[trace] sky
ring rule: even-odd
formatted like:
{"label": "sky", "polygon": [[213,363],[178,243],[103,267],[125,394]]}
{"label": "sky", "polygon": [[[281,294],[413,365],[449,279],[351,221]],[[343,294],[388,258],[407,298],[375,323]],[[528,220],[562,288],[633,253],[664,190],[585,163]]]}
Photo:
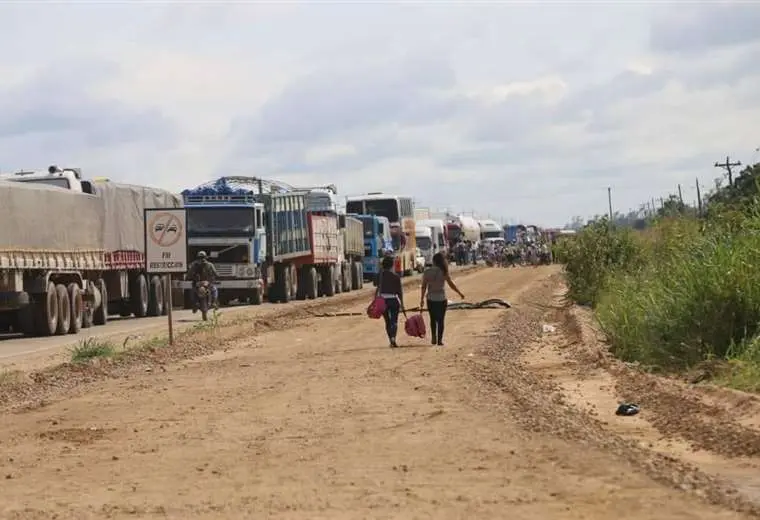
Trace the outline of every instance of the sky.
{"label": "sky", "polygon": [[624,212],[681,188],[686,203],[696,199],[697,178],[705,191],[722,172],[713,165],[727,156],[745,163],[760,160],[760,32],[760,3],[589,2],[479,3],[430,2],[360,3],[103,2],[2,3],[0,9],[0,130],[0,172],[44,168],[51,164],[82,168],[84,175],[180,190],[226,175],[259,176],[301,186],[336,184],[341,196],[380,191],[413,196],[418,207],[472,212],[509,223],[562,225],[575,217],[606,213],[610,186],[613,208]]}

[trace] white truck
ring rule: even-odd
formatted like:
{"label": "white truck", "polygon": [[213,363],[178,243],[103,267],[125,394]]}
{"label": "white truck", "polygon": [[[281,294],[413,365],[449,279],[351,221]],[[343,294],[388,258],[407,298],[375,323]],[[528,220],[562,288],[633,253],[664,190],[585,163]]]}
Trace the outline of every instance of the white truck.
{"label": "white truck", "polygon": [[417,225],[415,229],[415,235],[417,248],[424,258],[425,266],[428,266],[432,265],[432,258],[434,254],[433,245],[433,235],[430,227],[422,225]]}
{"label": "white truck", "polygon": [[181,207],[181,198],[163,190],[115,183],[106,180],[92,181],[82,180],[79,170],[63,170],[51,168],[47,174],[26,173],[0,178],[0,208],[3,224],[0,228],[0,327],[29,335],[47,336],[57,334],[77,333],[81,328],[105,324],[111,313],[138,317],[162,315],[166,312],[162,278],[145,274],[144,208]]}
{"label": "white truck", "polygon": [[428,227],[431,231],[431,235],[432,245],[431,249],[433,255],[440,252],[447,256],[448,256],[448,245],[447,234],[448,232],[446,224],[442,219],[428,219],[426,220],[421,220],[416,222],[417,227]]}

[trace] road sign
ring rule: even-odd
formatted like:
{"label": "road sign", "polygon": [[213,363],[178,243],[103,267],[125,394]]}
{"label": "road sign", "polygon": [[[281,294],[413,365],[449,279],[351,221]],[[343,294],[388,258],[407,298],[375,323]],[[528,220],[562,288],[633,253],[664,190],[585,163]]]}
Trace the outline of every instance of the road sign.
{"label": "road sign", "polygon": [[187,258],[186,210],[182,208],[152,208],[145,210],[145,246],[146,272],[158,274],[183,273],[188,270]]}

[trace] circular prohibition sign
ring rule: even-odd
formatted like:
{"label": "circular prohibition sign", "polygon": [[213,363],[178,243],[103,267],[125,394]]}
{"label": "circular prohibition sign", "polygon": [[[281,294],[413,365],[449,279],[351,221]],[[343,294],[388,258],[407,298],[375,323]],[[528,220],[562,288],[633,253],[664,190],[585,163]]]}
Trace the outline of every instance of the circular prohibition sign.
{"label": "circular prohibition sign", "polygon": [[174,214],[165,212],[159,212],[151,218],[149,225],[149,234],[152,241],[160,247],[170,247],[177,243],[182,236],[183,231],[181,222]]}

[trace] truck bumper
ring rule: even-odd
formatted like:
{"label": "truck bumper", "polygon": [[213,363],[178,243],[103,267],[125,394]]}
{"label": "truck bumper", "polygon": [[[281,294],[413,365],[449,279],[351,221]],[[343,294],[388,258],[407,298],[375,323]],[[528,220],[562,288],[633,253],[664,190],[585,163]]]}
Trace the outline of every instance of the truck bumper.
{"label": "truck bumper", "polygon": [[[221,280],[214,283],[218,290],[231,289],[241,290],[254,289],[262,289],[262,280],[258,279],[240,279],[238,280]],[[172,288],[186,290],[192,289],[193,285],[192,281],[176,280],[172,284]]]}

